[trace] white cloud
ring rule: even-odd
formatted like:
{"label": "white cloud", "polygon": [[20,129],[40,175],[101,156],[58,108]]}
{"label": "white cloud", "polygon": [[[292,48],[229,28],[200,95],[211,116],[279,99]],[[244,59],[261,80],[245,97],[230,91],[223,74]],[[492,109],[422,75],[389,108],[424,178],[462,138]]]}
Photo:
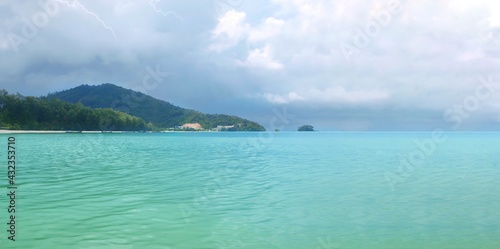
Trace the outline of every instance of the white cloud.
{"label": "white cloud", "polygon": [[283,69],[283,64],[277,61],[272,58],[272,53],[271,48],[268,44],[262,49],[257,49],[250,51],[247,58],[244,62],[238,61],[239,65],[251,68],[259,68],[271,70],[278,70]]}
{"label": "white cloud", "polygon": [[215,42],[209,46],[209,50],[217,52],[221,52],[231,48],[242,42],[249,44],[249,45],[257,48],[246,50],[246,58],[236,60],[237,65],[249,68],[257,68],[271,70],[279,70],[284,68],[283,64],[274,58],[271,47],[268,43],[262,47],[258,46],[260,42],[264,43],[280,33],[280,28],[285,24],[284,20],[271,17],[266,18],[261,24],[254,27],[246,22],[246,13],[233,10],[229,10],[218,20],[218,24],[212,32]]}
{"label": "white cloud", "polygon": [[378,104],[390,99],[390,95],[388,91],[374,90],[347,90],[343,87],[339,86],[334,86],[323,89],[311,88],[305,89],[298,94],[292,91],[285,95],[265,93],[267,94],[258,95],[263,97],[271,103],[278,104],[284,104],[296,102],[323,103],[321,104],[338,104],[357,105]]}
{"label": "white cloud", "polygon": [[291,92],[286,95],[280,95],[267,93],[265,94],[259,95],[259,97],[263,97],[265,99],[269,102],[273,104],[287,104],[293,102],[301,101],[305,100],[303,97],[298,94],[294,92]]}
{"label": "white cloud", "polygon": [[378,103],[384,100],[389,99],[390,95],[388,92],[379,90],[347,90],[340,86],[336,86],[320,90],[315,88],[310,90],[310,97],[312,101],[327,102],[339,103],[356,104],[369,104]]}
{"label": "white cloud", "polygon": [[275,17],[268,17],[265,21],[260,27],[252,29],[249,31],[249,35],[248,40],[251,42],[255,42],[266,41],[270,38],[278,34],[279,34],[280,30],[284,24],[284,20],[273,18]]}
{"label": "white cloud", "polygon": [[233,46],[237,44],[246,36],[249,28],[249,25],[245,23],[246,14],[243,12],[239,12],[235,10],[228,10],[224,15],[219,18],[217,27],[212,31],[213,37],[217,39],[217,42],[211,45],[209,49],[215,51],[220,52]]}
{"label": "white cloud", "polygon": [[454,11],[461,13],[466,15],[470,13],[471,9],[474,9],[479,7],[488,10],[490,15],[488,19],[491,26],[500,26],[500,2],[493,0],[477,0],[473,1],[467,0],[454,0],[448,2],[449,7]]}
{"label": "white cloud", "polygon": [[6,39],[1,39],[0,37],[0,51],[3,50],[8,50],[10,46],[9,41]]}

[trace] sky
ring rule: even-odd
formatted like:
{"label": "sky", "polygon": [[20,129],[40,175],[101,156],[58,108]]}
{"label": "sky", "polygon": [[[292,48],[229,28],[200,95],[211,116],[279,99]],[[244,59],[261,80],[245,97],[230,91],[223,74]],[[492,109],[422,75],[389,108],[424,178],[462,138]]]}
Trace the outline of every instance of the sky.
{"label": "sky", "polygon": [[39,0],[0,0],[0,88],[24,95],[40,96],[86,84],[112,83],[127,88],[137,90],[179,106],[208,113],[231,114],[257,121],[267,128],[274,127],[284,130],[296,130],[298,125],[309,124],[320,130],[342,131],[409,130],[415,131],[446,130],[500,130],[500,2],[481,0],[423,0],[415,1],[393,0],[195,0],[174,1],[170,0]]}

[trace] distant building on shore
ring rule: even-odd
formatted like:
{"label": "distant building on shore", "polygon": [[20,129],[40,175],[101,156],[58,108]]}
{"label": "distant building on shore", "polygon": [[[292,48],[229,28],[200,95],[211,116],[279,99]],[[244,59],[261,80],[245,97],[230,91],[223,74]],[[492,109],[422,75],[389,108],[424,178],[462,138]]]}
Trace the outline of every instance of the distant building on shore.
{"label": "distant building on shore", "polygon": [[235,127],[233,126],[235,125],[225,126],[218,125],[217,127],[212,129],[212,131],[224,131],[228,130]]}

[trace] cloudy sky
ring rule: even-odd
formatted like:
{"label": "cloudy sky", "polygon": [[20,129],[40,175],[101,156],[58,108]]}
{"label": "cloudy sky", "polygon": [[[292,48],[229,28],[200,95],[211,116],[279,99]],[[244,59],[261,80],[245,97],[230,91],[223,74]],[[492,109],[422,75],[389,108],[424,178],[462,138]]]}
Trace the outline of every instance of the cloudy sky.
{"label": "cloudy sky", "polygon": [[210,113],[234,114],[257,121],[269,128],[271,121],[278,119],[283,130],[295,130],[298,124],[311,124],[322,130],[500,130],[500,2],[492,0],[421,0],[417,1],[391,0],[169,0],[39,0],[0,0],[0,87],[14,93],[39,96],[85,84],[110,83],[137,90],[180,106]]}

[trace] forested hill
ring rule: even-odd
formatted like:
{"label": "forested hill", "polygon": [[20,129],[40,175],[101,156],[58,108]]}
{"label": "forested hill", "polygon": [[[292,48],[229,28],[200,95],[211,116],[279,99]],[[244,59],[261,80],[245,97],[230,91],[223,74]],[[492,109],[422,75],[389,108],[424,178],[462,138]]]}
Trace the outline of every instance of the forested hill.
{"label": "forested hill", "polygon": [[58,99],[72,103],[80,103],[86,106],[94,108],[110,108],[141,118],[147,122],[151,122],[156,126],[162,128],[170,128],[188,123],[199,123],[206,129],[216,128],[218,126],[235,126],[230,130],[243,131],[265,131],[265,128],[258,123],[235,116],[215,114],[206,114],[196,111],[182,108],[165,101],[154,98],[145,94],[127,89],[109,83],[95,86],[83,85],[61,92],[53,93],[48,95],[49,99]]}
{"label": "forested hill", "polygon": [[0,90],[0,129],[27,130],[54,130],[95,131],[142,131],[155,129],[152,124],[148,124],[143,120],[125,113],[109,109],[94,109],[86,107],[81,104],[72,104],[56,99],[50,99],[43,97],[25,97],[19,94],[15,95],[11,94],[4,90]]}

